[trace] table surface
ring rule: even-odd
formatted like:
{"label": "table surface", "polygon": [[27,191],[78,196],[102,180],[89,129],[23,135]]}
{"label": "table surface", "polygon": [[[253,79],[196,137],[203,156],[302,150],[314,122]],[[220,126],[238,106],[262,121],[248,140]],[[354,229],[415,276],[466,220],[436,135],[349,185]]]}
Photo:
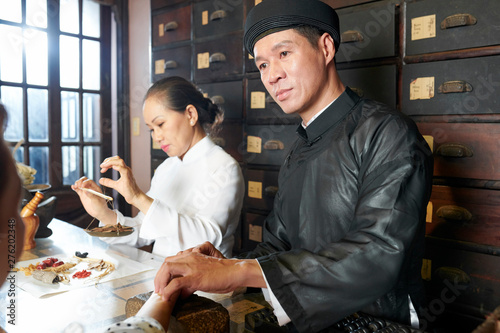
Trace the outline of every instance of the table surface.
{"label": "table surface", "polygon": [[[48,238],[36,239],[36,246],[33,250],[24,251],[19,261],[29,260],[38,258],[63,254],[68,257],[74,256],[75,251],[86,252],[98,251],[113,254],[118,254],[135,261],[140,262],[154,269],[147,271],[86,287],[52,295],[43,296],[39,298],[35,297],[16,286],[13,289],[8,281],[4,283],[0,290],[0,326],[9,333],[14,332],[62,332],[75,333],[102,332],[104,328],[113,323],[125,319],[125,306],[128,299],[138,294],[148,292],[154,289],[154,277],[164,258],[133,247],[122,245],[110,245],[95,237],[91,237],[80,228],[60,220],[54,219],[48,226],[54,233]],[[260,296],[242,295],[220,295],[196,293],[219,302],[228,309],[231,319],[231,332],[244,332],[244,315],[268,305]],[[14,311],[7,309],[12,304],[16,307]],[[14,317],[15,325],[9,323]],[[25,274],[22,272],[16,272],[12,274]]]}

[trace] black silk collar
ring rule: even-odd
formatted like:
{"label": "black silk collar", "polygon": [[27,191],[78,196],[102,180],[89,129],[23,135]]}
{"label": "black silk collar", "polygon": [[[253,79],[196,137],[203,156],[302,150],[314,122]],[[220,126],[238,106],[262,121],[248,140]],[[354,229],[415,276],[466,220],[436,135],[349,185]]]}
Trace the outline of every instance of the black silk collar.
{"label": "black silk collar", "polygon": [[345,91],[321,114],[308,126],[305,128],[301,125],[296,129],[297,134],[304,140],[311,145],[320,140],[322,135],[330,128],[335,125],[348,114],[361,98],[348,87],[346,87]]}

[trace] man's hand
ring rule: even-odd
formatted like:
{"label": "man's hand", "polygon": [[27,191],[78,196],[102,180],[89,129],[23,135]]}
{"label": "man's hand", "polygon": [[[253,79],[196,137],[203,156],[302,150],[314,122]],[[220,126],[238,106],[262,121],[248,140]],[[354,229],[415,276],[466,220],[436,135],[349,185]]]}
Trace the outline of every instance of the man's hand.
{"label": "man's hand", "polygon": [[[184,298],[198,290],[201,291],[215,293],[226,293],[234,290],[239,287],[266,287],[258,262],[255,260],[224,259],[222,255],[209,243],[205,243],[200,246],[189,250],[184,251],[175,256],[166,258],[156,275],[154,282],[155,286],[155,292],[161,294],[164,300],[169,300],[175,292],[181,290],[181,294]],[[220,257],[206,255],[207,251]]]}

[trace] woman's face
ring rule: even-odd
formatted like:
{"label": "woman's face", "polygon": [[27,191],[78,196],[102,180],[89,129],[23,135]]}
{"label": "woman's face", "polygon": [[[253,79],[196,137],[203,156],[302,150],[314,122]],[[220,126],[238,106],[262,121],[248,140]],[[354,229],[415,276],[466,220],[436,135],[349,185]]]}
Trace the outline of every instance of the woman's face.
{"label": "woman's face", "polygon": [[24,224],[19,214],[18,208],[21,196],[21,183],[9,150],[0,138],[0,161],[4,164],[5,174],[0,175],[4,183],[0,190],[0,253],[6,254],[0,262],[0,284],[4,281],[8,273],[11,269],[10,265],[16,263],[22,253],[24,242]]}
{"label": "woman's face", "polygon": [[195,128],[197,119],[188,109],[195,107],[190,106],[183,112],[175,111],[167,108],[154,97],[150,97],[145,102],[143,110],[143,116],[146,124],[151,132],[152,139],[158,143],[163,151],[171,157],[178,156],[181,160],[186,153],[197,141],[195,136],[196,132]]}

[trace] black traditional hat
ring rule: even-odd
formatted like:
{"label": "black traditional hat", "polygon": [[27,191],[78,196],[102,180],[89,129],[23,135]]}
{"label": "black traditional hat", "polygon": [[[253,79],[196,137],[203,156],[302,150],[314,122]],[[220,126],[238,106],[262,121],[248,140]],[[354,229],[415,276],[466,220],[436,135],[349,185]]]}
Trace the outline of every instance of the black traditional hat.
{"label": "black traditional hat", "polygon": [[248,52],[253,55],[253,49],[257,41],[268,34],[301,25],[308,25],[316,27],[321,30],[329,33],[333,39],[337,50],[340,43],[339,24],[339,19],[334,9],[325,3],[318,0],[265,0],[250,10],[246,20],[244,36],[244,44]]}

